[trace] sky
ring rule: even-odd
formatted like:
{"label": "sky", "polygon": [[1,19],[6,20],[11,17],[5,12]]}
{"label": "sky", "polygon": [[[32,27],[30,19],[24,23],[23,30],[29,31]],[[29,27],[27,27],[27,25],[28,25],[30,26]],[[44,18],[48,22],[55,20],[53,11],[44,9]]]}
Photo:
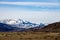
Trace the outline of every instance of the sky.
{"label": "sky", "polygon": [[21,19],[35,23],[47,23],[60,22],[60,0],[0,0],[0,20],[9,19]]}

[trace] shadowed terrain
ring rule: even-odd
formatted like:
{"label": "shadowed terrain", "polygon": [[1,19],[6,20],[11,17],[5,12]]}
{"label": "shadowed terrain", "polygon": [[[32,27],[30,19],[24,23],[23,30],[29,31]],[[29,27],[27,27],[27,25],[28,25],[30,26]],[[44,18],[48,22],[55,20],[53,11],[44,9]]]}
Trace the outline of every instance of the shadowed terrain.
{"label": "shadowed terrain", "polygon": [[40,31],[51,32],[60,32],[60,22],[55,22],[57,23],[50,24],[41,29]]}

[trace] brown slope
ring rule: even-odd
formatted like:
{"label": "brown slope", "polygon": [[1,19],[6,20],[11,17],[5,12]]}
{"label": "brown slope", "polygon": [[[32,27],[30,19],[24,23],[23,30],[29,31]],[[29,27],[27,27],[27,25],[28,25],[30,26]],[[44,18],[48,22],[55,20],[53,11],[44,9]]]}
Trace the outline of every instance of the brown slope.
{"label": "brown slope", "polygon": [[39,31],[51,32],[60,32],[60,22],[55,22],[57,23],[53,23],[46,26]]}

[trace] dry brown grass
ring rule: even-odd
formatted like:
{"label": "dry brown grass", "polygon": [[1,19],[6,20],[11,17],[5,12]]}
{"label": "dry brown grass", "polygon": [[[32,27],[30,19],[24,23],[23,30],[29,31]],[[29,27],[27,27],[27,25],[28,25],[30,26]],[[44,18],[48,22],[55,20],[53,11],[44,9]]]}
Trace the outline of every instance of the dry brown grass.
{"label": "dry brown grass", "polygon": [[51,33],[41,32],[0,32],[0,40],[60,40],[60,33],[55,33],[49,32]]}

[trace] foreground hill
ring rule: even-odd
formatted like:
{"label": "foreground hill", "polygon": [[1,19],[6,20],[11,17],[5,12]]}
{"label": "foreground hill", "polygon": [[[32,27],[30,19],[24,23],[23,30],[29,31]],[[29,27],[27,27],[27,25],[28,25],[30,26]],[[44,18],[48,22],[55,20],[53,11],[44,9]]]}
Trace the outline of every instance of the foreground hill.
{"label": "foreground hill", "polygon": [[55,22],[57,23],[53,23],[46,26],[39,31],[41,31],[52,32],[60,32],[60,22]]}

